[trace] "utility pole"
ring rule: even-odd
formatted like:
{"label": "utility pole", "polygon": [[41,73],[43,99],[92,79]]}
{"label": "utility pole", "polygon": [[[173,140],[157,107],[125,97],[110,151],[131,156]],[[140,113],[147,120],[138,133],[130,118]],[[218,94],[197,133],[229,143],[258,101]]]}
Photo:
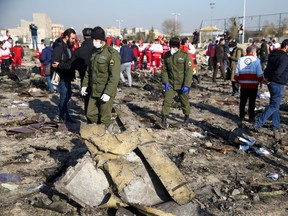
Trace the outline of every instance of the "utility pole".
{"label": "utility pole", "polygon": [[261,30],[261,15],[259,15],[259,26],[258,27],[260,33]]}
{"label": "utility pole", "polygon": [[245,24],[246,14],[246,0],[244,0],[243,16],[243,30],[242,39],[242,43],[245,43],[244,39],[245,41],[245,29],[246,31],[245,27],[246,28]]}
{"label": "utility pole", "polygon": [[117,18],[116,22],[118,22],[119,34],[120,37],[121,33],[121,22],[122,22],[124,21],[119,19],[119,21]]}
{"label": "utility pole", "polygon": [[212,22],[213,18],[212,20],[213,14],[213,10],[215,6],[215,3],[210,3],[209,6],[210,4],[211,12],[211,28],[212,26]]}
{"label": "utility pole", "polygon": [[176,32],[178,24],[177,21],[178,23],[177,18],[177,17],[181,15],[180,13],[174,13],[174,12],[170,14],[174,16],[174,32],[173,30],[174,34],[173,36],[176,36]]}
{"label": "utility pole", "polygon": [[[281,30],[280,32],[281,27],[281,23],[282,19],[281,21],[282,17],[282,13],[280,13],[279,16],[279,24],[278,31],[280,34]],[[279,37],[280,37],[279,33],[278,36]],[[283,35],[283,32],[282,33]]]}

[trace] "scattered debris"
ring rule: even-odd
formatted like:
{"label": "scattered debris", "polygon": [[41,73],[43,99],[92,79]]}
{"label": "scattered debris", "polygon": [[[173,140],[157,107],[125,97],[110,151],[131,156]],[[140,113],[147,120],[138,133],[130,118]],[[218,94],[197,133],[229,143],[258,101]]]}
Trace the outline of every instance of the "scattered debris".
{"label": "scattered debris", "polygon": [[274,181],[278,180],[279,176],[277,173],[269,173],[265,176],[268,178],[272,179]]}
{"label": "scattered debris", "polygon": [[7,183],[2,183],[1,186],[11,191],[16,189],[20,186],[19,185]]}
{"label": "scattered debris", "polygon": [[263,93],[258,93],[257,96],[261,99],[271,98],[270,97],[270,92],[265,92]]}
{"label": "scattered debris", "polygon": [[21,181],[21,177],[17,174],[11,173],[0,173],[0,181],[4,183],[11,182],[19,182]]}
{"label": "scattered debris", "polygon": [[238,105],[239,104],[239,100],[232,99],[234,100],[228,99],[215,99],[217,100],[213,100],[212,103],[212,104],[215,103],[219,103],[227,105]]}
{"label": "scattered debris", "polygon": [[192,132],[191,136],[194,137],[196,137],[202,139],[207,137],[207,131],[204,132],[204,134],[200,133],[195,131],[196,132]]}
{"label": "scattered debris", "polygon": [[259,145],[255,145],[256,141],[250,138],[246,139],[242,137],[239,137],[239,141],[243,142],[246,144],[244,145],[240,145],[239,149],[245,151],[245,152],[249,150],[250,149],[254,150],[254,152],[260,155],[262,155],[269,156],[273,154],[268,150],[266,148],[262,147]]}
{"label": "scattered debris", "polygon": [[223,154],[227,154],[229,152],[235,150],[231,147],[222,147],[208,146],[210,147],[206,147],[209,149],[222,152]]}

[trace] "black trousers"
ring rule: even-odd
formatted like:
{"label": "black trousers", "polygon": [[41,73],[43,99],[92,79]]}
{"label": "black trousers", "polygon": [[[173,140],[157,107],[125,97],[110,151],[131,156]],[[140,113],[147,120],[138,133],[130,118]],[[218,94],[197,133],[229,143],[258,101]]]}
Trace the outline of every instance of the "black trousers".
{"label": "black trousers", "polygon": [[217,61],[215,64],[213,75],[212,81],[215,82],[216,82],[216,79],[219,68],[221,72],[221,75],[224,81],[225,81],[226,77],[225,69],[224,68],[224,63],[222,62],[221,61],[219,66],[217,65]]}
{"label": "black trousers", "polygon": [[209,66],[209,70],[214,71],[215,63],[215,57],[209,57],[208,66]]}
{"label": "black trousers", "polygon": [[240,106],[239,104],[240,117],[242,120],[245,116],[245,109],[248,98],[249,100],[249,105],[248,110],[249,116],[249,120],[254,120],[255,116],[255,111],[254,113],[255,107],[255,105],[257,94],[258,89],[256,88],[241,88],[240,91]]}
{"label": "black trousers", "polygon": [[10,63],[10,59],[2,59],[1,70],[4,72],[8,72],[11,70],[9,69]]}

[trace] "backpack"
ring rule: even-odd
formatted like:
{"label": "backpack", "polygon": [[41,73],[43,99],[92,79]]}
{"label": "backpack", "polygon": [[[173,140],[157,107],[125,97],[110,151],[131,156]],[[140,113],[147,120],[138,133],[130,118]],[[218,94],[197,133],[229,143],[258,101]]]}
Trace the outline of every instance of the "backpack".
{"label": "backpack", "polygon": [[52,47],[53,49],[57,47],[57,45],[58,47],[61,42],[62,38],[63,37],[60,37],[58,38],[53,42]]}
{"label": "backpack", "polygon": [[244,55],[244,50],[243,49],[239,47],[235,47],[235,49],[234,47],[230,54],[231,55],[233,55],[235,53],[237,57],[238,51],[242,52],[241,53],[240,57],[243,57]]}
{"label": "backpack", "polygon": [[216,50],[216,44],[210,44],[208,47],[208,55],[213,58],[214,56],[215,58]]}

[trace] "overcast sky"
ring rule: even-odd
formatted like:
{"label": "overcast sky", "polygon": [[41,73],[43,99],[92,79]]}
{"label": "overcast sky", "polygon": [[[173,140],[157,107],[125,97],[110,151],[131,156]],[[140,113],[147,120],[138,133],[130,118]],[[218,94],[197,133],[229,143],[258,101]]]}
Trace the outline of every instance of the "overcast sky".
{"label": "overcast sky", "polygon": [[[42,12],[46,13],[51,19],[53,23],[63,24],[64,28],[73,27],[80,33],[85,26],[94,27],[98,25],[104,28],[111,27],[119,27],[119,22],[115,20],[124,20],[120,24],[122,29],[125,28],[142,27],[145,29],[151,29],[151,27],[162,31],[162,22],[168,19],[175,20],[176,16],[171,13],[182,14],[177,16],[177,20],[182,23],[182,33],[188,33],[198,29],[202,20],[216,19],[243,16],[244,0],[151,0],[134,1],[122,0],[109,0],[105,1],[93,0],[6,0],[0,0],[0,28],[15,28],[20,23],[20,19],[32,20],[32,14]],[[288,11],[288,0],[246,0],[246,16],[254,15],[280,13]],[[210,3],[215,3],[215,7],[211,10]]]}

